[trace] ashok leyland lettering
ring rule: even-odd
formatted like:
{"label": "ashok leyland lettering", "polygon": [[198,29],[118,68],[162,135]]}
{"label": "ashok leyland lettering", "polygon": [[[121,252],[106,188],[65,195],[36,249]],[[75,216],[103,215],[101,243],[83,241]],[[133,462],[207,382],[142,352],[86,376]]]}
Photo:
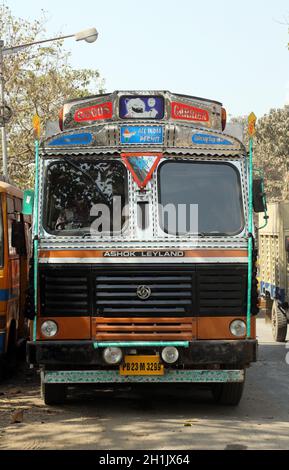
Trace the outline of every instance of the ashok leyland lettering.
{"label": "ashok leyland lettering", "polygon": [[27,351],[29,363],[40,366],[43,398],[48,405],[64,400],[69,384],[82,383],[116,384],[121,383],[187,383],[200,382],[210,384],[216,402],[236,405],[241,398],[245,377],[245,370],[256,357],[255,316],[258,312],[255,265],[250,276],[251,293],[248,308],[248,261],[253,254],[248,252],[248,239],[254,235],[248,232],[249,208],[248,200],[249,168],[246,150],[239,140],[222,132],[225,126],[225,111],[219,102],[161,91],[157,92],[117,92],[65,102],[61,115],[61,132],[46,139],[40,146],[39,162],[36,166],[36,209],[34,279],[36,308],[31,340]]}

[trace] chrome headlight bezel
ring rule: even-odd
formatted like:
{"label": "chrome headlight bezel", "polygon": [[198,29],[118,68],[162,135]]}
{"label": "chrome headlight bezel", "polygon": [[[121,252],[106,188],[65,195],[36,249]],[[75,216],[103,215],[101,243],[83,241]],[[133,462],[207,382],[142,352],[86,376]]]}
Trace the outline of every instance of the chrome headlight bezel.
{"label": "chrome headlight bezel", "polygon": [[56,322],[52,320],[45,320],[41,325],[40,331],[41,329],[41,334],[46,337],[49,338],[56,336],[58,332],[58,326]]}
{"label": "chrome headlight bezel", "polygon": [[234,320],[230,323],[230,331],[233,336],[240,338],[246,336],[247,329],[245,321],[238,319]]}
{"label": "chrome headlight bezel", "polygon": [[106,347],[103,351],[103,358],[106,364],[111,365],[115,365],[120,364],[121,360],[122,362],[123,354],[122,349],[118,347]]}
{"label": "chrome headlight bezel", "polygon": [[167,346],[163,348],[161,352],[161,356],[163,361],[168,364],[174,364],[178,361],[179,357],[179,352],[177,348],[173,346]]}

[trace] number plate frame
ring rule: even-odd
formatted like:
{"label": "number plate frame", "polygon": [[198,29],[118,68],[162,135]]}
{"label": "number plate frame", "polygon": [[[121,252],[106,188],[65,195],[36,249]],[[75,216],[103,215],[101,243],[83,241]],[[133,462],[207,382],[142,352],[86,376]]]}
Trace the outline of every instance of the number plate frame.
{"label": "number plate frame", "polygon": [[120,375],[130,376],[145,375],[164,375],[164,365],[161,363],[159,355],[126,355],[124,358],[124,362],[120,365],[119,372]]}

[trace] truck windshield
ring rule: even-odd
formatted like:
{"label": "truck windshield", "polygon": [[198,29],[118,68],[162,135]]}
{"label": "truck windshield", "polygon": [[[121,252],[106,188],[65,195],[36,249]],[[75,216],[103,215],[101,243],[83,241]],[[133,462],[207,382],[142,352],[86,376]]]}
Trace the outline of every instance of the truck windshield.
{"label": "truck windshield", "polygon": [[124,208],[126,203],[127,189],[127,176],[125,166],[119,161],[113,160],[103,161],[92,159],[78,159],[70,157],[50,163],[46,170],[45,199],[47,203],[44,212],[43,226],[49,233],[67,235],[100,235],[106,233],[120,232],[124,225],[126,217]]}
{"label": "truck windshield", "polygon": [[180,161],[166,161],[159,167],[159,184],[160,222],[162,230],[167,233],[181,235],[188,233],[194,233],[202,236],[207,235],[236,235],[242,231],[244,224],[244,220],[241,187],[239,174],[236,168],[228,163]]}

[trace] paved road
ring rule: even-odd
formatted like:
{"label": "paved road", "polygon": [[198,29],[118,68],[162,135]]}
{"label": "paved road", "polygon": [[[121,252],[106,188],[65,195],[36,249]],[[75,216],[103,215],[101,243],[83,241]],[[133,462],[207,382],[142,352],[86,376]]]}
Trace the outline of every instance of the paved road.
{"label": "paved road", "polygon": [[[22,367],[18,374],[0,385],[0,449],[180,449],[289,449],[289,365],[285,363],[286,350],[284,344],[273,343],[270,328],[262,319],[258,319],[259,361],[248,370],[246,387],[241,404],[235,408],[222,407],[214,404],[208,391],[195,387],[167,388],[163,386],[145,394],[135,391],[104,392],[100,394],[91,389],[77,390],[64,406],[52,407],[45,406],[39,396],[38,377],[35,373]],[[21,421],[21,409],[23,413],[23,422],[10,424],[16,412]]]}

